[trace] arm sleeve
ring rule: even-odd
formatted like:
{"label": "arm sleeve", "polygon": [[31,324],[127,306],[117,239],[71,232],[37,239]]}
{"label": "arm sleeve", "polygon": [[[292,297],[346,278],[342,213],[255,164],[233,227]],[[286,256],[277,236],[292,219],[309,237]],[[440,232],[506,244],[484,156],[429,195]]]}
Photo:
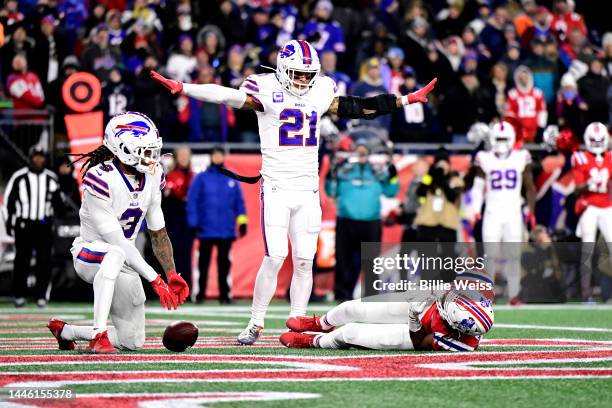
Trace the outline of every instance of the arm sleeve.
{"label": "arm sleeve", "polygon": [[155,191],[155,196],[152,203],[147,212],[145,217],[147,224],[148,229],[153,231],[157,231],[165,227],[165,222],[163,212],[161,208],[161,191]]}
{"label": "arm sleeve", "polygon": [[183,84],[183,93],[186,95],[198,100],[220,104],[224,104],[236,108],[241,108],[246,101],[247,95],[244,91],[213,84]]}
{"label": "arm sleeve", "polygon": [[89,191],[85,190],[83,196],[83,203],[91,217],[94,225],[97,230],[102,236],[105,242],[119,247],[126,253],[126,264],[135,270],[141,276],[151,282],[157,277],[157,273],[153,269],[143,258],[135,246],[126,239],[123,233],[120,223],[114,214],[111,206],[109,202],[91,194]]}
{"label": "arm sleeve", "polygon": [[126,239],[121,231],[117,230],[103,234],[102,235],[103,239],[108,243],[119,247],[126,253],[126,264],[132,268],[141,276],[149,282],[155,280],[158,274],[155,271],[144,259],[136,247],[133,245]]}

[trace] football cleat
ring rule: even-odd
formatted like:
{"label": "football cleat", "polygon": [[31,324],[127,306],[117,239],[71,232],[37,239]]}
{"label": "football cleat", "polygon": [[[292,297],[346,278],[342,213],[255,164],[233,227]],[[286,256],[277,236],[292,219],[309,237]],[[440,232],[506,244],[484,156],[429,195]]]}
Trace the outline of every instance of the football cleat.
{"label": "football cleat", "polygon": [[115,354],[118,352],[115,348],[110,341],[108,337],[107,330],[97,333],[95,337],[91,340],[89,345],[85,351],[92,354]]}
{"label": "football cleat", "polygon": [[281,335],[279,339],[281,343],[285,346],[289,348],[315,348],[314,341],[316,334],[310,334],[300,333],[289,331]]}
{"label": "football cleat", "polygon": [[61,333],[66,323],[60,319],[52,318],[48,322],[47,326],[55,338],[58,340],[59,350],[74,350],[76,346],[75,342],[71,340],[66,340],[61,338]]}
{"label": "football cleat", "polygon": [[321,316],[314,316],[310,317],[306,316],[300,316],[298,317],[290,317],[286,322],[286,326],[291,330],[297,332],[316,332],[327,333],[333,331],[334,327],[327,329],[323,329],[321,323]]}
{"label": "football cleat", "polygon": [[249,324],[238,336],[237,340],[240,344],[245,345],[251,345],[255,343],[263,331],[263,327],[249,323]]}

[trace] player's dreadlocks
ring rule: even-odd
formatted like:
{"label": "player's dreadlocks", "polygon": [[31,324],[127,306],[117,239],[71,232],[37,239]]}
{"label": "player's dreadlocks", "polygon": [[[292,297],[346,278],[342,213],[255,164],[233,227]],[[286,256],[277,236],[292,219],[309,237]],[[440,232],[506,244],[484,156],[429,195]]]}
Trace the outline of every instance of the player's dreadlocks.
{"label": "player's dreadlocks", "polygon": [[89,152],[85,153],[72,154],[68,154],[68,156],[77,156],[78,158],[71,163],[72,165],[84,159],[86,159],[81,170],[83,175],[91,168],[97,165],[113,158],[114,154],[104,145],[100,145],[100,146],[93,150]]}

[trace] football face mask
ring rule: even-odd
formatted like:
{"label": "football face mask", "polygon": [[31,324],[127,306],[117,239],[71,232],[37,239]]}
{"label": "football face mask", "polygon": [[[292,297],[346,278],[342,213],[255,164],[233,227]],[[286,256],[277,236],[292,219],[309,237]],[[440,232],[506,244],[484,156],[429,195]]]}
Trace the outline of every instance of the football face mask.
{"label": "football face mask", "polygon": [[277,78],[283,87],[287,89],[292,94],[296,96],[301,96],[307,93],[314,85],[319,74],[321,68],[318,56],[316,51],[308,42],[301,40],[291,40],[278,52],[277,59],[277,66],[276,70]]}

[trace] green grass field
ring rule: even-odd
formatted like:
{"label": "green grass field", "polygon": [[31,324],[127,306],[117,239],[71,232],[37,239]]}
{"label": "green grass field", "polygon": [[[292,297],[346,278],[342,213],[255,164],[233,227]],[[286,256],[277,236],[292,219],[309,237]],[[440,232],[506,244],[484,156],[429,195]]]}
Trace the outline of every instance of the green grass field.
{"label": "green grass field", "polygon": [[[91,317],[91,305],[75,304],[56,304],[44,310],[33,308],[15,309],[10,305],[0,305],[0,399],[0,406],[134,407],[193,406],[283,407],[287,406],[346,407],[360,406],[371,407],[438,404],[455,407],[489,406],[494,407],[536,406],[541,407],[609,407],[612,400],[612,307],[572,305],[529,306],[517,308],[497,307],[495,327],[487,336],[478,352],[470,353],[441,353],[311,350],[292,350],[282,347],[276,338],[283,332],[288,307],[280,303],[274,305],[269,312],[263,339],[256,347],[237,347],[234,339],[248,319],[248,306],[187,306],[171,313],[151,304],[147,311],[147,341],[144,349],[138,352],[124,352],[116,356],[95,356],[56,350],[56,343],[45,326],[49,316],[59,316],[72,323],[89,324]],[[171,353],[161,346],[161,334],[169,322],[180,319],[196,322],[200,329],[200,336],[195,347],[184,353]],[[19,387],[70,389],[77,397],[69,400],[10,400],[8,392]],[[317,305],[310,310],[314,313],[324,312],[328,307]]]}

